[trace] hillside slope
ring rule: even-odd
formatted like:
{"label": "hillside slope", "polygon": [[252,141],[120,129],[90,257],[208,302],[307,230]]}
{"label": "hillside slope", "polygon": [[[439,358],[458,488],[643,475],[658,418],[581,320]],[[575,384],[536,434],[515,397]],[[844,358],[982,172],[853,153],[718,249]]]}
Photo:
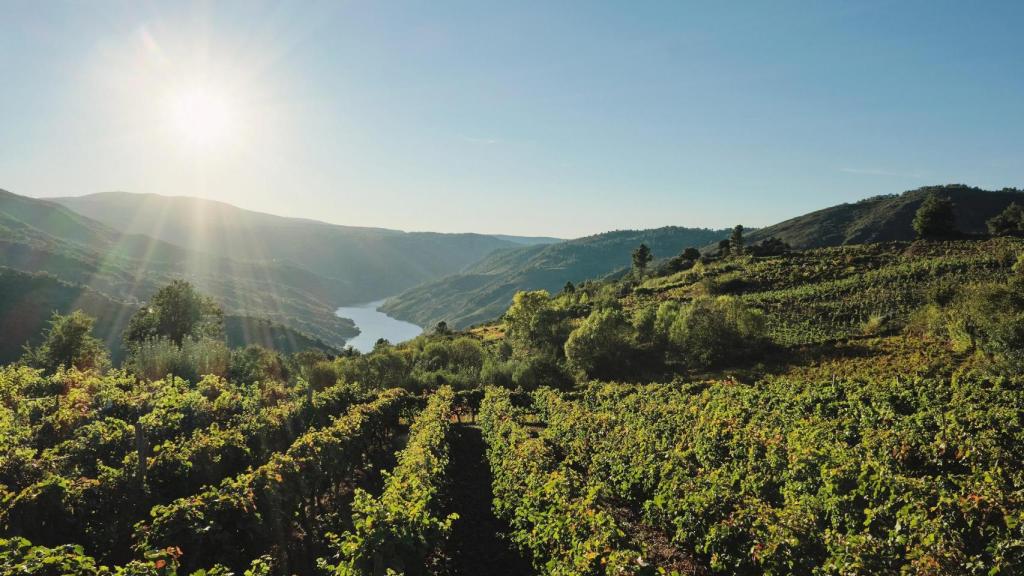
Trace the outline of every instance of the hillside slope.
{"label": "hillside slope", "polygon": [[748,235],[748,243],[754,243],[770,237],[779,238],[797,249],[891,241],[907,241],[915,239],[912,224],[915,212],[926,197],[933,192],[954,202],[958,229],[967,234],[983,234],[987,232],[985,222],[1013,202],[1024,203],[1024,191],[1013,189],[989,191],[963,185],[947,185],[926,187],[895,195],[876,196],[853,203],[841,204],[799,216],[756,231]]}
{"label": "hillside slope", "polygon": [[228,204],[204,199],[118,192],[109,192],[76,197],[53,198],[55,202],[124,233],[143,234],[195,251],[207,252],[239,261],[282,261],[309,271],[332,281],[330,297],[335,305],[354,304],[375,300],[460,270],[497,249],[548,240],[475,234],[448,234],[343,226],[305,219],[283,217],[247,210]]}
{"label": "hillside slope", "polygon": [[124,234],[53,203],[0,191],[0,265],[32,274],[47,273],[65,282],[88,288],[118,303],[134,306],[147,300],[155,291],[175,278],[184,278],[219,301],[227,313],[240,316],[261,317],[322,339],[330,345],[340,348],[346,339],[358,333],[351,321],[335,318],[331,295],[339,291],[335,281],[318,276],[304,269],[278,262],[245,262],[190,250],[142,235]]}
{"label": "hillside slope", "polygon": [[554,292],[560,290],[566,283],[601,277],[631,265],[631,251],[641,243],[648,244],[656,258],[674,256],[687,247],[703,245],[722,236],[726,231],[673,227],[649,230],[610,232],[550,245],[533,246],[497,252],[459,273],[413,288],[386,302],[382,310],[392,316],[427,327],[441,320],[460,328],[491,319],[503,314],[516,291],[542,289]]}
{"label": "hillside slope", "polygon": [[[49,274],[33,274],[0,267],[0,337],[0,363],[14,362],[23,354],[23,345],[37,345],[53,313],[67,314],[75,310],[81,310],[95,318],[94,334],[104,342],[116,363],[124,357],[122,334],[137,307],[113,299],[87,287],[63,281]],[[233,315],[226,315],[225,324],[228,346],[235,347],[257,344],[285,353],[289,353],[309,349],[318,349],[331,353],[337,352],[334,348],[317,339],[265,319]]]}

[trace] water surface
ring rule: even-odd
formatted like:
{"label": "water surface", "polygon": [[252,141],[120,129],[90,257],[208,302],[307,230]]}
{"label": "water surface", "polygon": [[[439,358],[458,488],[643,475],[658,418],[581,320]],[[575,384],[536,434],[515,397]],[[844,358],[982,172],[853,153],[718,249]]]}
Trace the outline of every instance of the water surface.
{"label": "water surface", "polygon": [[394,344],[414,338],[422,333],[422,328],[414,324],[393,318],[377,310],[386,300],[380,300],[364,304],[338,308],[335,312],[336,316],[352,319],[360,331],[359,335],[347,342],[347,344],[362,352],[368,352],[372,350],[374,345],[378,339],[384,338]]}

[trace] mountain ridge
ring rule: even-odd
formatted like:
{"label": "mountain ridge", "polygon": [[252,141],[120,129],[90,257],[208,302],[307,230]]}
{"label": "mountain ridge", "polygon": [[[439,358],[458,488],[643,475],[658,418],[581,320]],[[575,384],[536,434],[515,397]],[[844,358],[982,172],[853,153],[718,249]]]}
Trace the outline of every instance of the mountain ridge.
{"label": "mountain ridge", "polygon": [[125,233],[141,233],[172,244],[241,261],[284,261],[333,281],[332,304],[339,306],[377,300],[419,284],[460,270],[497,249],[519,246],[516,242],[485,234],[465,233],[452,234],[343,226],[314,220],[280,216],[249,210],[222,202],[185,196],[168,196],[122,192],[108,192],[81,196],[52,198],[54,202]]}
{"label": "mountain ridge", "polygon": [[958,230],[968,234],[987,234],[985,222],[1014,201],[1024,204],[1024,191],[1013,188],[992,191],[961,184],[949,184],[923,187],[896,194],[871,196],[855,202],[839,204],[806,213],[760,229],[747,235],[748,244],[772,237],[785,241],[797,249],[888,241],[908,241],[916,238],[911,224],[917,209],[927,196],[934,193],[953,200]]}

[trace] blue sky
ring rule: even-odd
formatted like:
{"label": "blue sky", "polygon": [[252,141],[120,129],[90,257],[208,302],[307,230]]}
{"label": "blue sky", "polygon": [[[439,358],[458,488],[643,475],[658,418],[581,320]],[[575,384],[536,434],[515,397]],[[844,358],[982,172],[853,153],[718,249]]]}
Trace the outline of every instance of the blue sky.
{"label": "blue sky", "polygon": [[0,0],[0,188],[33,196],[75,195],[110,190],[203,196],[263,211],[349,224],[408,229],[578,236],[613,229],[676,225],[722,227],[738,223],[757,227],[828,205],[930,184],[961,182],[993,189],[1024,184],[1024,2],[595,2],[174,2],[35,2]]}

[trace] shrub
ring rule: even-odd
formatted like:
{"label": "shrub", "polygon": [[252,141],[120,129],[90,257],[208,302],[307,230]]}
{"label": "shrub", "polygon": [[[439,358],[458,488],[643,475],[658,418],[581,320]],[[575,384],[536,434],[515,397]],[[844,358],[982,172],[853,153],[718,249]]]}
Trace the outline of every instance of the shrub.
{"label": "shrub", "polygon": [[54,314],[50,321],[50,326],[44,334],[42,343],[36,348],[27,348],[22,360],[27,365],[43,369],[51,374],[61,368],[76,368],[80,370],[98,369],[102,370],[109,366],[109,355],[103,343],[91,334],[95,319],[78,310],[68,315]]}
{"label": "shrub", "polygon": [[885,330],[887,322],[887,318],[884,314],[874,313],[869,316],[865,321],[861,323],[860,329],[862,334],[866,336],[875,336],[881,334]]}
{"label": "shrub", "polygon": [[1013,202],[1001,213],[990,219],[986,223],[988,229],[991,234],[997,236],[1024,236],[1024,207],[1015,202]]}
{"label": "shrub", "polygon": [[668,327],[667,339],[673,348],[681,354],[687,364],[697,368],[707,368],[756,351],[764,342],[764,319],[759,312],[751,309],[738,299],[733,297],[708,298],[703,297],[695,300],[689,305],[680,309]]}
{"label": "shrub", "polygon": [[633,344],[632,326],[624,313],[618,310],[596,310],[577,328],[571,333],[565,344],[565,353],[569,370],[575,374],[579,381],[589,378],[606,379],[615,379],[628,376],[632,372],[630,368]]}
{"label": "shrub", "polygon": [[1024,279],[1014,278],[1005,284],[978,284],[965,289],[947,313],[947,329],[955,348],[961,351],[976,350],[991,358],[997,368],[1019,374],[1024,372]]}
{"label": "shrub", "polygon": [[331,362],[325,361],[321,361],[312,365],[308,371],[308,384],[315,390],[322,390],[337,383],[338,379],[338,375],[334,366]]}
{"label": "shrub", "polygon": [[140,343],[134,347],[128,360],[129,369],[140,378],[147,380],[157,380],[170,374],[194,382],[204,375],[223,375],[227,372],[230,356],[230,352],[224,342],[208,339],[195,340],[187,336],[179,346],[167,338],[155,338]]}

